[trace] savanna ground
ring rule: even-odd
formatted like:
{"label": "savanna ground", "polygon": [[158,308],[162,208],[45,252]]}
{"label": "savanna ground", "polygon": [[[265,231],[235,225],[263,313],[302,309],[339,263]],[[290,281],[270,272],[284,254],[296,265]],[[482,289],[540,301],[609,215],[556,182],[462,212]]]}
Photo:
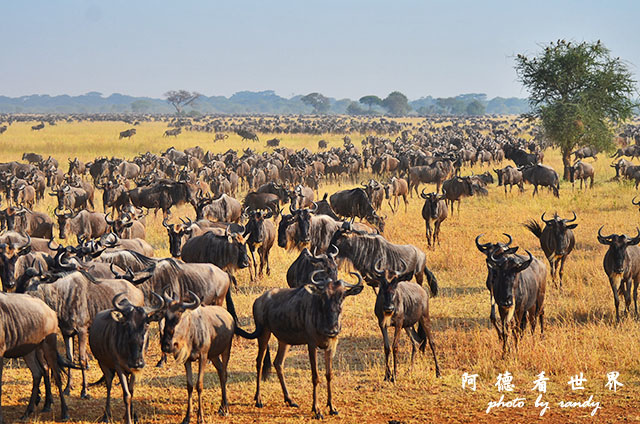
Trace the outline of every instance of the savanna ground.
{"label": "savanna ground", "polygon": [[[515,190],[505,198],[502,187],[489,186],[489,196],[464,199],[461,210],[443,223],[441,246],[428,251],[420,212],[423,202],[418,196],[410,200],[408,212],[401,210],[393,216],[385,203],[382,213],[388,215],[385,237],[396,243],[412,243],[427,252],[428,265],[438,278],[441,294],[430,301],[430,310],[443,378],[436,379],[431,355],[418,355],[413,370],[409,371],[410,344],[403,333],[398,380],[395,384],[383,382],[384,372],[382,338],[373,313],[375,295],[368,286],[360,295],[345,300],[342,330],[333,369],[334,404],[341,413],[327,421],[348,423],[417,422],[569,422],[640,422],[640,323],[629,317],[616,326],[612,293],[601,264],[606,248],[596,241],[597,228],[606,223],[604,232],[634,234],[640,217],[638,209],[630,204],[636,192],[632,184],[609,181],[615,173],[603,153],[595,164],[596,180],[593,190],[572,190],[570,183],[562,182],[559,200],[545,190],[532,200],[530,185],[522,195]],[[546,328],[544,339],[526,332],[517,354],[501,359],[501,346],[489,320],[489,296],[485,286],[486,264],[473,242],[477,234],[484,233],[483,241],[502,239],[504,231],[514,236],[514,244],[543,259],[538,240],[521,225],[530,218],[538,219],[546,211],[570,218],[572,210],[577,213],[576,247],[566,264],[563,292],[553,287],[549,277],[545,306]],[[276,135],[260,134],[261,143],[243,142],[234,134],[224,142],[212,143],[212,134],[185,132],[177,138],[163,138],[165,123],[143,123],[132,140],[118,140],[118,132],[129,127],[121,122],[62,123],[34,133],[26,123],[13,124],[0,138],[0,161],[20,160],[22,153],[32,151],[57,158],[66,171],[68,157],[90,160],[99,155],[130,158],[147,150],[158,154],[171,146],[181,149],[197,145],[217,153],[249,146],[264,151],[264,140]],[[210,422],[307,422],[311,420],[311,380],[306,347],[292,347],[284,370],[292,397],[301,407],[297,409],[285,407],[275,373],[263,387],[264,409],[254,408],[256,342],[235,339],[229,369],[230,415],[222,419],[216,415],[220,400],[219,382],[212,364],[207,369],[204,394],[205,418]],[[184,367],[171,360],[162,370],[153,367],[159,357],[158,339],[154,329],[147,365],[135,391],[134,405],[143,423],[181,422],[186,402]],[[274,246],[271,256],[272,273],[257,284],[249,284],[248,271],[239,273],[240,290],[232,292],[243,328],[252,329],[251,304],[267,288],[286,286],[285,273],[297,254]],[[4,368],[2,406],[7,422],[16,421],[27,405],[31,377],[26,367]],[[103,415],[105,388],[92,388],[90,400],[79,399],[79,374],[75,371],[75,387],[68,399],[73,422],[95,422]],[[495,386],[497,375],[506,371],[514,375],[515,391],[505,393],[505,402],[519,396],[527,399],[523,409],[497,409],[485,414],[488,402],[498,400],[502,395]],[[341,135],[278,135],[284,147],[315,149],[320,138],[326,139],[330,146],[341,146]],[[147,238],[160,258],[168,255],[167,236],[159,215],[148,219]],[[541,370],[550,378],[544,399],[551,408],[541,419],[534,402],[538,394],[530,389]],[[558,401],[586,401],[591,396],[601,407],[592,418],[590,408],[561,409]],[[623,386],[615,393],[605,387],[609,371],[619,371]],[[462,373],[479,374],[476,392],[461,389]],[[586,379],[585,390],[572,391],[567,381],[581,371]],[[561,158],[557,150],[545,151],[545,163],[561,171]],[[114,417],[119,420],[123,413],[120,387],[114,386]],[[321,379],[319,391],[320,405],[326,401],[326,383],[323,376],[323,360],[319,360]],[[57,400],[52,414],[38,415],[34,420],[48,423],[60,414]],[[323,185],[318,195],[349,187],[351,183]],[[100,378],[99,366],[92,360],[89,372],[90,382]],[[53,198],[48,196],[36,209],[53,212]],[[195,217],[191,207],[180,207],[172,215]],[[353,142],[359,146],[362,137],[352,135]],[[473,167],[476,174],[490,168]],[[275,353],[275,342],[272,337],[271,350]]]}

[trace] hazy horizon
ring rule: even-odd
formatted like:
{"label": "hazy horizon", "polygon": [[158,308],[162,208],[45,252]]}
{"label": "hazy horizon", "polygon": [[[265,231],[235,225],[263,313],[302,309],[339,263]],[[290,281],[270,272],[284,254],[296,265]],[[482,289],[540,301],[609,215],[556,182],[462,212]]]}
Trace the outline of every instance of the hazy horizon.
{"label": "hazy horizon", "polygon": [[497,1],[484,4],[476,2],[422,2],[407,0],[390,3],[377,1],[271,2],[246,1],[218,2],[115,1],[107,3],[75,0],[57,2],[37,1],[4,4],[0,36],[6,40],[0,60],[0,95],[14,97],[37,94],[74,96],[94,92],[159,98],[170,89],[188,89],[210,96],[230,96],[237,91],[272,91],[285,98],[317,91],[329,97],[357,99],[370,93],[382,97],[397,89],[413,100],[424,96],[449,97],[464,93],[486,93],[487,97],[526,97],[513,68],[516,53],[535,54],[542,44],[562,38],[578,41],[602,41],[615,56],[626,60],[637,79],[640,50],[634,44],[640,34],[636,21],[640,3],[631,1],[616,2],[614,7],[599,1],[574,1],[559,3],[545,0],[530,4]]}

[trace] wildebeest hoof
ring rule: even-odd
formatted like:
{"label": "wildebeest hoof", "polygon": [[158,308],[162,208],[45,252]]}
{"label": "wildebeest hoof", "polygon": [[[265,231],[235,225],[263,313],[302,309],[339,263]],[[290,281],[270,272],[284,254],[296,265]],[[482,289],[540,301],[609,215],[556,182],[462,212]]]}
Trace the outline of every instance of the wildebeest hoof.
{"label": "wildebeest hoof", "polygon": [[161,358],[156,365],[157,368],[161,368],[165,365],[166,361],[166,359],[165,358]]}
{"label": "wildebeest hoof", "polygon": [[315,412],[313,418],[313,419],[320,420],[324,419],[324,416],[319,412]]}
{"label": "wildebeest hoof", "polygon": [[218,411],[218,415],[221,416],[227,416],[228,414],[228,408],[223,406],[221,406]]}
{"label": "wildebeest hoof", "polygon": [[100,422],[107,423],[111,422],[110,421],[109,417],[105,414],[100,420]]}
{"label": "wildebeest hoof", "polygon": [[84,390],[81,394],[81,398],[84,399],[91,399],[91,396],[85,391]]}
{"label": "wildebeest hoof", "polygon": [[63,393],[65,396],[69,396],[70,394],[70,390],[72,389],[68,386],[64,389]]}
{"label": "wildebeest hoof", "polygon": [[263,408],[264,405],[263,404],[261,401],[256,401],[255,407],[256,406],[258,408]]}
{"label": "wildebeest hoof", "polygon": [[332,408],[329,413],[330,415],[334,416],[339,415],[339,412],[337,410]]}
{"label": "wildebeest hoof", "polygon": [[[48,405],[44,405],[41,411],[42,412],[44,413],[51,412],[51,404],[46,404]],[[37,402],[36,403],[37,405]]]}
{"label": "wildebeest hoof", "polygon": [[291,400],[285,400],[285,403],[290,407],[298,408],[299,406],[299,405]]}

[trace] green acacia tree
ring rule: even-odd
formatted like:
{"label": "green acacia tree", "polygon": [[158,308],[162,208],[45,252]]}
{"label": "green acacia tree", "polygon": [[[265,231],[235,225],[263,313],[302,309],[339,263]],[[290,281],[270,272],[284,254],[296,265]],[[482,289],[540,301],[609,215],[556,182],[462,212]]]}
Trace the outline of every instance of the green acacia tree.
{"label": "green acacia tree", "polygon": [[367,105],[369,106],[368,112],[371,112],[373,106],[381,106],[382,104],[382,98],[381,100],[378,96],[372,95],[366,95],[368,96],[364,96],[359,99],[359,103]]}
{"label": "green acacia tree", "polygon": [[602,150],[609,150],[613,144],[614,127],[631,118],[636,103],[631,98],[637,92],[636,83],[626,64],[619,58],[612,58],[609,51],[600,41],[575,43],[563,40],[559,40],[548,45],[537,56],[529,57],[522,55],[517,55],[515,68],[519,79],[529,92],[529,101],[531,108],[530,117],[540,119],[544,135],[550,142],[561,150],[563,158],[564,178],[568,180],[571,163],[570,153],[578,146],[592,145]]}
{"label": "green acacia tree", "polygon": [[329,99],[320,93],[315,92],[307,95],[299,99],[304,103],[314,108],[314,113],[321,114],[327,113],[330,109],[331,105]]}
{"label": "green acacia tree", "polygon": [[401,116],[405,115],[411,111],[411,107],[408,102],[408,98],[403,93],[396,91],[391,93],[383,100],[381,105],[387,110],[390,115],[395,116]]}

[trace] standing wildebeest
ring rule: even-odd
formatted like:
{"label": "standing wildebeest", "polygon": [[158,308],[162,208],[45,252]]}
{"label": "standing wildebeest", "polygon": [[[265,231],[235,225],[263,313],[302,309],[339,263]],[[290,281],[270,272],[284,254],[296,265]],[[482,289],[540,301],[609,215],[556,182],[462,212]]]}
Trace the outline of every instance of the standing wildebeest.
{"label": "standing wildebeest", "polygon": [[164,218],[166,218],[172,206],[186,203],[195,204],[195,199],[193,196],[192,190],[188,183],[169,180],[161,180],[151,186],[147,187],[139,187],[129,191],[130,200],[132,205],[139,208],[155,209],[155,211],[162,209]]}
{"label": "standing wildebeest", "polygon": [[623,156],[627,156],[631,158],[632,159],[635,157],[640,157],[640,146],[638,145],[630,145],[625,147],[624,147],[617,150],[615,154],[610,157],[613,158],[619,158]]}
{"label": "standing wildebeest", "polygon": [[31,239],[27,234],[27,241],[19,246],[14,245],[14,243],[0,243],[0,278],[3,291],[9,291],[15,287],[15,275],[16,263],[20,257],[29,254],[31,251]]}
{"label": "standing wildebeest", "polygon": [[498,186],[504,185],[505,197],[507,194],[507,185],[509,185],[509,192],[512,192],[513,185],[517,185],[520,189],[520,193],[524,191],[523,184],[523,179],[522,172],[515,168],[510,165],[506,167],[501,169],[494,169],[498,179]]}
{"label": "standing wildebeest", "polygon": [[[56,346],[56,341],[58,326],[58,320],[54,311],[49,308],[43,301],[24,294],[12,294],[0,293],[0,400],[2,387],[2,373],[4,358],[14,358],[23,357],[32,375],[33,384],[29,403],[22,419],[26,418],[34,412],[35,407],[39,400],[39,387],[42,376],[44,377],[46,390],[45,402],[42,411],[47,412],[51,410],[52,399],[49,376],[43,362],[51,369],[61,402],[61,420],[69,420],[67,405],[62,388],[61,375],[59,367],[59,357]],[[0,402],[0,424],[4,423],[2,410]]]}
{"label": "standing wildebeest", "polygon": [[503,148],[506,158],[511,160],[515,163],[517,167],[523,167],[529,165],[534,165],[539,164],[540,160],[539,154],[533,153],[528,153],[524,150],[507,145],[506,144]]}
{"label": "standing wildebeest", "polygon": [[229,137],[229,135],[227,134],[221,133],[217,133],[214,135],[214,139],[213,142],[222,141],[223,141]]}
{"label": "standing wildebeest", "polygon": [[[6,218],[7,222],[7,229],[27,234],[32,237],[50,239],[53,237],[53,221],[47,213],[32,211],[22,208],[14,211],[13,215],[9,215],[9,210],[14,208],[7,208],[7,214]],[[14,220],[17,216],[18,221]]]}
{"label": "standing wildebeest", "polygon": [[332,208],[338,216],[353,218],[358,217],[362,219],[366,219],[369,223],[375,226],[381,233],[384,232],[385,218],[378,215],[375,211],[365,191],[361,188],[354,188],[354,189],[338,191],[328,198]]}
{"label": "standing wildebeest", "polygon": [[160,308],[152,309],[133,305],[126,297],[125,293],[119,293],[112,299],[113,309],[104,310],[97,314],[89,330],[89,342],[93,355],[98,362],[103,373],[107,392],[105,411],[102,421],[107,422],[111,421],[111,391],[114,375],[118,374],[123,393],[123,399],[125,406],[125,418],[126,424],[131,424],[138,419],[133,411],[132,405],[136,376],[145,365],[143,353],[147,339],[149,323],[160,320],[162,316],[160,311],[164,305],[164,299],[153,293],[161,302]]}
{"label": "standing wildebeest", "polygon": [[390,243],[382,235],[373,235],[343,227],[335,231],[330,243],[338,248],[339,252],[337,257],[341,259],[348,259],[357,271],[363,275],[369,284],[375,286],[375,281],[371,278],[374,274],[374,265],[378,259],[382,261],[378,265],[384,269],[394,271],[413,272],[417,283],[421,286],[425,277],[430,287],[433,297],[437,295],[438,286],[436,278],[427,266],[425,253],[413,245],[402,245]]}
{"label": "standing wildebeest", "polygon": [[619,293],[624,296],[626,313],[628,313],[631,305],[631,287],[633,282],[633,289],[634,303],[636,316],[638,315],[637,302],[637,292],[640,281],[640,249],[637,245],[640,241],[640,230],[637,230],[637,235],[632,238],[625,235],[612,234],[607,236],[601,234],[602,226],[598,231],[598,240],[601,244],[608,245],[609,247],[603,261],[604,270],[609,279],[610,285],[613,292],[616,311],[616,321],[620,322],[619,311]]}
{"label": "standing wildebeest", "polygon": [[[424,188],[421,193],[421,197],[425,200],[422,210],[422,216],[425,221],[426,229],[426,236],[429,247],[435,246],[436,240],[439,246],[440,225],[448,216],[448,209],[445,202],[445,195],[439,195],[435,192],[426,194]],[[431,224],[433,220],[433,229],[432,231]]]}
{"label": "standing wildebeest", "polygon": [[337,264],[335,261],[338,251],[335,246],[331,246],[326,254],[312,255],[307,248],[304,248],[296,260],[292,263],[287,272],[286,276],[288,285],[292,288],[301,287],[310,282],[310,277],[313,272],[317,270],[321,270],[332,279],[338,279],[338,273]]}
{"label": "standing wildebeest", "polygon": [[239,201],[231,197],[226,194],[222,194],[219,198],[214,199],[209,196],[204,197],[197,195],[196,198],[196,203],[194,207],[196,212],[196,219],[199,220],[205,219],[216,222],[237,222],[240,220],[242,213],[242,206]]}
{"label": "standing wildebeest", "polygon": [[354,285],[338,280],[327,278],[317,281],[312,277],[310,283],[298,288],[279,288],[268,290],[253,303],[253,313],[256,330],[250,334],[240,328],[236,328],[236,334],[249,339],[258,339],[258,354],[256,359],[257,381],[255,397],[256,407],[264,407],[260,390],[261,377],[266,378],[270,369],[270,357],[268,353],[268,343],[272,333],[278,340],[278,351],[273,364],[276,370],[283,392],[285,403],[292,408],[298,406],[290,397],[284,378],[283,368],[285,357],[291,345],[307,345],[312,374],[313,394],[312,412],[317,419],[323,418],[317,401],[317,387],[319,382],[316,357],[318,348],[325,350],[325,364],[327,384],[327,404],[331,416],[339,414],[332,404],[332,362],[341,328],[342,305],[345,297],[358,294],[363,290],[362,277],[354,272],[358,279],[358,284]]}
{"label": "standing wildebeest", "polygon": [[62,211],[58,208],[54,212],[57,218],[59,227],[59,238],[66,239],[67,235],[74,235],[79,239],[91,239],[99,237],[105,234],[109,231],[109,226],[106,221],[106,215],[102,213],[94,212],[83,210],[75,214],[71,211]]}
{"label": "standing wildebeest", "polygon": [[[398,209],[399,197],[402,196],[404,202],[405,208],[405,213],[407,212],[408,202],[407,198],[408,192],[408,187],[406,179],[400,178],[392,177],[388,184],[384,186],[385,193],[385,197],[388,201],[388,204],[393,214]],[[392,206],[391,201],[391,197],[393,197],[393,202],[394,206]]]}
{"label": "standing wildebeest", "polygon": [[[297,208],[308,208],[312,206],[316,207],[314,203],[314,199],[315,197],[313,189],[307,186],[297,185],[293,191],[291,197],[291,201],[293,205],[295,202]],[[313,212],[315,213],[315,209]]]}
{"label": "standing wildebeest", "polygon": [[182,423],[186,424],[190,422],[192,406],[193,379],[192,362],[197,361],[199,366],[196,387],[198,394],[198,423],[204,423],[202,403],[203,383],[206,365],[209,360],[213,363],[218,373],[222,394],[222,401],[218,411],[219,415],[224,416],[228,414],[228,403],[226,390],[227,370],[235,327],[235,320],[229,312],[220,306],[202,306],[199,297],[192,292],[188,292],[193,300],[189,303],[183,302],[174,294],[171,298],[164,294],[164,298],[166,307],[164,315],[165,326],[161,339],[161,349],[166,354],[173,354],[178,363],[184,363],[186,373],[188,398],[186,415]]}
{"label": "standing wildebeest", "polygon": [[35,164],[41,163],[43,159],[40,154],[32,153],[23,153],[22,158],[22,160],[26,160],[28,163]]}
{"label": "standing wildebeest", "polygon": [[326,141],[327,140],[322,139],[318,141],[318,149],[325,149],[329,146],[328,145]]}
{"label": "standing wildebeest", "polygon": [[58,209],[70,209],[76,212],[86,208],[89,202],[94,209],[93,198],[90,198],[89,194],[85,189],[65,185],[60,189],[51,191],[50,195],[58,198]]}
{"label": "standing wildebeest", "polygon": [[575,159],[583,159],[588,157],[592,157],[594,160],[598,160],[597,159],[598,150],[594,147],[583,147],[571,153],[571,155],[575,155]]}
{"label": "standing wildebeest", "polygon": [[458,215],[460,212],[460,204],[463,197],[473,196],[475,187],[472,183],[471,178],[467,176],[468,177],[454,177],[451,179],[444,181],[442,185],[442,189],[445,200],[449,203],[452,216],[453,214],[454,202],[458,201]]}
{"label": "standing wildebeest", "polygon": [[280,198],[278,195],[271,193],[265,193],[249,192],[246,196],[243,203],[242,208],[244,210],[251,210],[266,209],[271,211],[275,217],[280,213]]}
{"label": "standing wildebeest", "polygon": [[[276,235],[276,229],[274,224],[270,219],[273,213],[269,212],[265,214],[262,211],[258,210],[249,212],[249,218],[243,236],[246,241],[246,245],[250,252],[253,265],[250,268],[251,281],[254,282],[257,277],[262,278],[264,266],[266,262],[266,274],[270,275],[269,253],[275,241]],[[254,254],[256,247],[260,258],[260,268],[258,273],[257,263]]]}
{"label": "standing wildebeest", "polygon": [[[397,377],[397,371],[399,339],[402,329],[406,330],[412,345],[411,367],[413,367],[417,344],[423,353],[428,342],[434,358],[436,377],[440,377],[440,371],[437,359],[431,328],[429,312],[429,295],[425,289],[408,281],[413,278],[413,270],[407,273],[384,271],[380,270],[376,264],[374,268],[374,276],[379,288],[376,299],[374,310],[383,336],[385,357],[385,381],[395,382]],[[389,340],[388,329],[392,325],[395,329],[392,345]],[[389,357],[391,350],[393,346],[393,373],[389,365]],[[413,327],[417,323],[418,329],[417,334]]]}
{"label": "standing wildebeest", "polygon": [[2,125],[1,127],[0,125],[0,134],[2,134],[6,131],[8,127],[6,125]]}
{"label": "standing wildebeest", "polygon": [[32,131],[40,131],[38,130],[44,129],[45,125],[43,122],[40,123],[31,127]]}
{"label": "standing wildebeest", "polygon": [[590,183],[589,188],[593,188],[594,178],[594,169],[592,165],[578,160],[569,169],[570,176],[570,180],[572,184],[572,189],[574,186],[575,180],[580,179],[580,189],[582,189],[584,181],[585,190],[587,187],[586,180],[590,178]]}
{"label": "standing wildebeest", "polygon": [[119,139],[126,138],[130,139],[132,136],[136,134],[136,129],[132,128],[121,132],[119,134]]}
{"label": "standing wildebeest", "polygon": [[316,207],[313,212],[316,215],[324,215],[328,216],[337,221],[341,220],[335,213],[327,200],[327,193],[325,193],[322,200],[315,202]]}
{"label": "standing wildebeest", "polygon": [[266,141],[266,145],[270,147],[278,147],[280,143],[281,140],[277,138],[273,138]]}
{"label": "standing wildebeest", "polygon": [[538,186],[545,186],[552,190],[555,197],[559,197],[559,178],[557,172],[550,167],[549,166],[537,164],[528,166],[518,170],[521,170],[523,176],[523,180],[528,183],[534,185],[534,190],[532,196],[534,196],[538,191]]}
{"label": "standing wildebeest", "polygon": [[421,183],[435,183],[437,187],[436,192],[439,192],[442,184],[447,178],[451,172],[451,166],[447,166],[443,161],[438,161],[431,165],[426,165],[414,166],[409,168],[408,185],[408,190],[413,198],[413,193],[412,189],[415,190],[416,196],[418,193],[418,188]]}
{"label": "standing wildebeest", "polygon": [[496,327],[499,337],[503,343],[503,358],[506,354],[508,349],[508,332],[510,328],[513,334],[516,351],[518,347],[518,341],[526,327],[527,317],[531,327],[532,335],[535,329],[538,318],[540,322],[541,335],[544,333],[544,299],[546,288],[546,266],[527,251],[528,258],[518,255],[503,254],[499,258],[492,254],[487,261],[492,270],[490,283],[495,301],[497,303],[501,321],[501,328]]}
{"label": "standing wildebeest", "polygon": [[385,193],[384,188],[379,182],[371,178],[368,183],[364,183],[362,184],[365,191],[374,209],[377,211],[381,208]]}
{"label": "standing wildebeest", "polygon": [[248,140],[254,141],[258,142],[259,140],[258,136],[252,131],[245,129],[241,128],[236,130],[236,134],[241,137],[241,141]]}
{"label": "standing wildebeest", "polygon": [[523,225],[528,229],[540,240],[540,244],[543,251],[551,266],[551,271],[552,281],[556,284],[556,274],[559,274],[559,285],[562,289],[562,282],[564,262],[575,246],[575,237],[571,230],[577,227],[577,224],[568,224],[576,221],[576,215],[573,211],[574,219],[560,219],[556,212],[551,220],[544,220],[545,213],[542,214],[541,219],[545,224],[544,230],[536,220],[531,220]]}
{"label": "standing wildebeest", "polygon": [[182,131],[181,127],[179,127],[177,128],[169,129],[164,132],[163,137],[167,137],[172,136],[177,137]]}

